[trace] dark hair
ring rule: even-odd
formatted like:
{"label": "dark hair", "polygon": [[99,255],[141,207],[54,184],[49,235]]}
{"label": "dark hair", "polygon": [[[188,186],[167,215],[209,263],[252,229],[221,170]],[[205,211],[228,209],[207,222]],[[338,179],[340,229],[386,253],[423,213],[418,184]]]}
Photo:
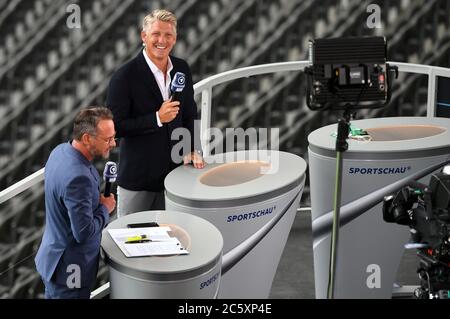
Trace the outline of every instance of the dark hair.
{"label": "dark hair", "polygon": [[100,106],[90,106],[80,110],[76,116],[74,121],[73,128],[72,138],[76,140],[81,140],[81,137],[86,133],[95,136],[97,132],[97,126],[100,120],[113,120],[113,114],[108,108]]}

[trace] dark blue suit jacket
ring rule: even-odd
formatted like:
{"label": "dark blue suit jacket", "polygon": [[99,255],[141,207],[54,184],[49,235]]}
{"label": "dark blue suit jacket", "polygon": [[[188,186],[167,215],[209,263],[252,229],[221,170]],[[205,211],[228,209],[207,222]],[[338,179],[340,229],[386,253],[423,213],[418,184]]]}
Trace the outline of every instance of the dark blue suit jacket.
{"label": "dark blue suit jacket", "polygon": [[68,276],[75,272],[68,265],[78,265],[81,272],[81,287],[87,287],[92,288],[97,273],[102,229],[109,223],[109,214],[107,208],[99,202],[100,194],[100,177],[94,166],[77,150],[69,143],[59,144],[52,152],[45,166],[45,188],[46,226],[42,241],[35,260],[37,270],[45,281],[51,281],[64,285],[66,284]]}
{"label": "dark blue suit jacket", "polygon": [[171,159],[171,152],[173,147],[179,141],[171,141],[171,135],[173,130],[179,127],[187,128],[191,135],[190,144],[190,148],[182,156],[194,149],[194,121],[197,117],[197,107],[193,95],[193,84],[190,69],[185,61],[171,56],[173,67],[171,74],[173,80],[175,72],[183,72],[186,76],[186,85],[180,96],[180,110],[177,116],[172,122],[165,124],[161,127],[157,126],[156,113],[164,102],[155,78],[141,51],[136,57],[128,62],[116,71],[109,84],[106,103],[114,115],[114,121],[117,137],[121,138],[120,143],[120,159],[118,177],[118,185],[128,190],[139,191],[144,190],[158,192],[164,190],[164,180],[167,174],[181,163],[174,163]]}

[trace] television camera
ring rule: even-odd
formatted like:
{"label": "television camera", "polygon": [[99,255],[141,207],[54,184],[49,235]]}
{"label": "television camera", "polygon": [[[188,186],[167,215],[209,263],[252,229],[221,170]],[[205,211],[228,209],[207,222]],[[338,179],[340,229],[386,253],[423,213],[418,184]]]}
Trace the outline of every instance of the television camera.
{"label": "television camera", "polygon": [[383,218],[386,222],[409,226],[412,240],[404,247],[417,249],[417,254],[419,258],[419,266],[417,272],[421,281],[421,286],[414,291],[414,297],[420,299],[450,299],[450,171],[450,166],[446,166],[442,172],[432,175],[428,186],[424,184],[416,182],[411,183],[393,195],[385,196],[383,206]]}

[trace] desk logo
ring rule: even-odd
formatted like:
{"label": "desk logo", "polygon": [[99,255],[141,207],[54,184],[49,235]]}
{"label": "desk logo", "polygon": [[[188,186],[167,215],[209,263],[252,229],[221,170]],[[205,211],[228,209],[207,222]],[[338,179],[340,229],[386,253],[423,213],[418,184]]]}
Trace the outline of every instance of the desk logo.
{"label": "desk logo", "polygon": [[215,282],[219,277],[220,273],[219,272],[215,274],[212,277],[205,281],[200,284],[200,290],[205,288],[209,286]]}
{"label": "desk logo", "polygon": [[231,215],[227,217],[227,223],[232,222],[248,220],[261,217],[272,214],[275,210],[277,206],[272,206],[274,207],[271,207],[255,211],[242,213],[240,214]]}
{"label": "desk logo", "polygon": [[354,167],[350,167],[348,173],[351,175],[392,175],[403,174],[411,170],[411,166],[405,166],[401,167],[395,167],[373,168],[366,168]]}

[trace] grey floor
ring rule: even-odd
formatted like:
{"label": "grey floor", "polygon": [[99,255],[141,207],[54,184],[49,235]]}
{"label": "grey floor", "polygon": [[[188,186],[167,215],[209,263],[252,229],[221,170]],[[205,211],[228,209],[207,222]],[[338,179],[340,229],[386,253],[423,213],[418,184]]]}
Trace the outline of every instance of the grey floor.
{"label": "grey floor", "polygon": [[[302,212],[297,214],[296,218],[293,225],[279,265],[276,273],[269,298],[274,299],[310,299],[315,298],[313,267],[312,238],[311,233],[311,214]],[[403,285],[418,285],[419,281],[416,272],[418,261],[414,250],[407,250],[404,254],[397,275],[397,283]]]}

